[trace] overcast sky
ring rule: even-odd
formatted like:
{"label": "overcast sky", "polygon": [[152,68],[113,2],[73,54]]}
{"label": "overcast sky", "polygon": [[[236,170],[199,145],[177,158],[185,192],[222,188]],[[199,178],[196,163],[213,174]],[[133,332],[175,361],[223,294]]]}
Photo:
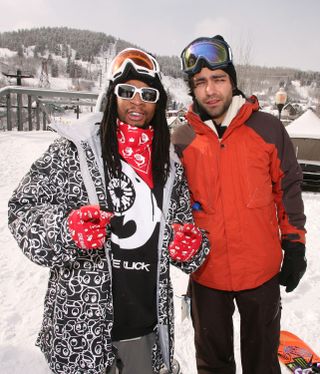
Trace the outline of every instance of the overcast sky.
{"label": "overcast sky", "polygon": [[249,51],[246,55],[250,57],[249,63],[264,66],[277,66],[292,67],[304,70],[320,71],[320,0],[218,0],[69,0],[0,0],[0,8],[1,14],[0,31],[7,31],[44,26],[64,26],[102,32],[131,42],[155,54],[166,55],[179,55],[184,46],[197,37],[222,34],[232,47],[236,61],[241,62],[240,51]]}

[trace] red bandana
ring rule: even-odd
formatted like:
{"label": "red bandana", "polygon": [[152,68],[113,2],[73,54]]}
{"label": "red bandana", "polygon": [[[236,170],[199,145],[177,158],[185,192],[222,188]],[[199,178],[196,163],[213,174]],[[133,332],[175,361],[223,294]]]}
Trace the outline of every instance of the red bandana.
{"label": "red bandana", "polygon": [[126,124],[118,120],[117,136],[119,152],[122,157],[138,174],[148,185],[151,189],[153,188],[152,165],[152,144],[154,131],[152,127],[145,129]]}

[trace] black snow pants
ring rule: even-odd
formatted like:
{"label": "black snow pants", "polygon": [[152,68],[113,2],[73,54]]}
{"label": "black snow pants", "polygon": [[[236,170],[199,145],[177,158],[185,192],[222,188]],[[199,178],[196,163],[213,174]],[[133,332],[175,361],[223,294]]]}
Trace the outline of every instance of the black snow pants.
{"label": "black snow pants", "polygon": [[233,315],[236,303],[240,316],[240,337],[242,374],[281,374],[277,353],[279,342],[281,308],[278,275],[264,284],[255,289],[233,292],[217,290],[205,287],[191,280],[189,284],[188,294],[191,298],[191,312],[195,335],[196,361],[198,374],[236,374],[234,351]]}

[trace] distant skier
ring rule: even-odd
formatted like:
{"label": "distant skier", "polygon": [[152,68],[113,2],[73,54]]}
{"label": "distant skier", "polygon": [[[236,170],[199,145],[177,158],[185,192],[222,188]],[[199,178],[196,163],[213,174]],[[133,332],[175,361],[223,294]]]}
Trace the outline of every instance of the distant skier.
{"label": "distant skier", "polygon": [[9,227],[25,255],[34,262],[50,268],[50,278],[46,297],[43,324],[36,344],[41,348],[53,372],[57,374],[100,374],[104,373],[141,374],[157,373],[165,366],[168,373],[173,373],[173,315],[173,295],[169,273],[170,262],[189,274],[203,263],[209,250],[207,237],[193,223],[189,192],[182,166],[170,143],[170,137],[165,115],[167,96],[161,82],[158,63],[152,56],[140,50],[129,48],[119,53],[112,62],[110,70],[110,82],[106,95],[106,107],[103,114],[91,114],[83,121],[69,126],[61,124],[52,126],[62,137],[53,143],[42,157],[33,164],[29,173],[25,176],[9,201]]}
{"label": "distant skier", "polygon": [[[236,303],[241,317],[241,349],[242,373],[247,374],[279,374],[280,370],[277,356],[280,322],[280,284],[285,285],[287,293],[294,290],[306,270],[305,249],[305,218],[301,193],[302,173],[296,159],[292,143],[281,122],[269,114],[259,111],[259,103],[255,97],[247,98],[237,89],[237,78],[229,46],[221,36],[205,37],[194,40],[184,49],[181,55],[183,70],[186,74],[193,100],[193,104],[186,116],[188,124],[179,127],[173,135],[173,141],[181,155],[194,203],[194,215],[196,223],[207,230],[212,250],[205,264],[192,275],[190,285],[192,315],[195,332],[196,355],[198,374],[232,374],[236,373],[233,342],[233,315]],[[285,258],[281,266],[283,248]]]}

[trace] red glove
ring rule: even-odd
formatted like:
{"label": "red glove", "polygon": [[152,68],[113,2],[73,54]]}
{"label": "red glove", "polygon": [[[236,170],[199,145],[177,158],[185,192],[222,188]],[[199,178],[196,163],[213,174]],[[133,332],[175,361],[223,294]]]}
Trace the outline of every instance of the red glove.
{"label": "red glove", "polygon": [[72,211],[68,217],[68,225],[72,238],[78,247],[82,249],[93,249],[102,248],[105,242],[106,238],[106,225],[110,223],[110,220],[113,215],[113,213],[102,211],[98,205],[86,205],[88,206],[83,206],[79,209]]}
{"label": "red glove", "polygon": [[174,232],[174,237],[172,241],[169,246],[169,253],[171,258],[176,261],[186,262],[190,260],[198,250],[201,244],[202,239],[202,235],[199,229],[193,224],[189,223],[183,225],[177,224],[172,225]]}

